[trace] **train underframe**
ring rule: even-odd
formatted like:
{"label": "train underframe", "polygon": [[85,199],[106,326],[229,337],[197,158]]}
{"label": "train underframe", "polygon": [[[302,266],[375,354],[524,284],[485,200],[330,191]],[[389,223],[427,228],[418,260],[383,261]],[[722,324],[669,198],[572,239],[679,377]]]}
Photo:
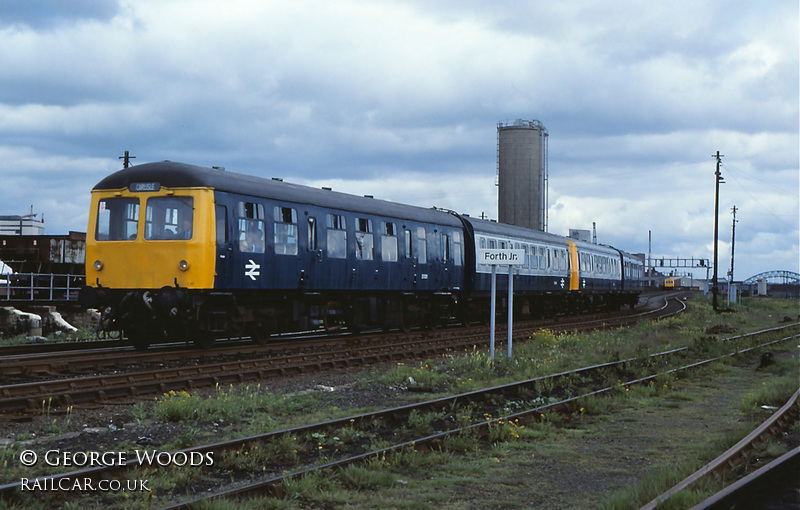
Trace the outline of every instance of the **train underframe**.
{"label": "train underframe", "polygon": [[[490,299],[488,294],[475,294],[469,297],[447,292],[416,293],[394,292],[363,293],[325,292],[297,292],[267,293],[260,291],[213,291],[166,287],[156,290],[129,290],[87,289],[86,305],[101,310],[101,328],[107,331],[120,331],[137,349],[145,349],[151,344],[169,341],[190,341],[200,348],[211,347],[217,338],[248,337],[258,343],[265,343],[279,333],[324,330],[332,332],[342,330],[356,333],[375,329],[408,331],[415,327],[432,329],[449,324],[484,324],[489,322]],[[636,304],[638,293],[569,293],[520,293],[514,295],[514,316],[521,320],[615,309]],[[498,293],[496,315],[504,317],[507,313],[507,295]]]}

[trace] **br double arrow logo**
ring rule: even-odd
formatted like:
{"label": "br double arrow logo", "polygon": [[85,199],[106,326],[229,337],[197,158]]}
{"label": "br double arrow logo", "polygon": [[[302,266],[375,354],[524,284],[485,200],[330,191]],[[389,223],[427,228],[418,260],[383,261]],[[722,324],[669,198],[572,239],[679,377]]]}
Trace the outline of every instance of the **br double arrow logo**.
{"label": "br double arrow logo", "polygon": [[245,266],[246,270],[244,274],[250,278],[251,280],[255,281],[257,276],[260,276],[260,264],[255,263],[251,258]]}

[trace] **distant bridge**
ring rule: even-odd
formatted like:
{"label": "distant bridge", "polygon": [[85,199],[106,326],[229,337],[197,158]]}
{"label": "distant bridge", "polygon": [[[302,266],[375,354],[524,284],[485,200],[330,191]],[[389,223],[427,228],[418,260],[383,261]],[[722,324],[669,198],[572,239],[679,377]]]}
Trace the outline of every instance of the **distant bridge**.
{"label": "distant bridge", "polygon": [[780,271],[774,271],[764,272],[751,277],[743,281],[743,285],[753,285],[757,284],[759,280],[766,280],[768,284],[796,285],[800,285],[800,274],[789,271],[782,270]]}

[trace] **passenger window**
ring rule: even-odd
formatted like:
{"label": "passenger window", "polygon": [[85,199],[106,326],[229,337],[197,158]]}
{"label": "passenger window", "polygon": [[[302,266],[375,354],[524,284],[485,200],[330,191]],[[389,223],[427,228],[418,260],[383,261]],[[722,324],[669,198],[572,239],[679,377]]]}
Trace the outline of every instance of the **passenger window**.
{"label": "passenger window", "polygon": [[491,249],[495,249],[497,246],[496,240],[492,239],[489,239],[488,242],[488,248]]}
{"label": "passenger window", "polygon": [[274,252],[279,255],[296,255],[298,251],[297,244],[298,244],[297,229],[297,215],[295,209],[286,207],[275,206],[273,215],[274,223],[273,227],[274,233],[273,242],[274,240]]}
{"label": "passenger window", "polygon": [[462,249],[460,232],[456,231],[452,234],[453,245],[453,249],[452,253],[455,266],[462,266]]}
{"label": "passenger window", "polygon": [[424,227],[417,227],[417,260],[419,264],[427,264],[427,247],[426,232]]}
{"label": "passenger window", "polygon": [[396,262],[398,259],[398,242],[396,234],[396,227],[394,223],[390,222],[383,222],[383,231],[381,239],[381,254],[383,262]]}
{"label": "passenger window", "polygon": [[265,249],[265,215],[264,206],[260,204],[248,202],[239,202],[237,207],[238,223],[238,233],[239,247],[242,252],[253,253],[264,253]]}
{"label": "passenger window", "polygon": [[347,256],[347,241],[345,216],[336,214],[327,214],[327,249],[328,257],[333,258],[345,259]]}
{"label": "passenger window", "polygon": [[410,258],[412,257],[412,235],[410,230],[406,229],[404,232],[404,239],[405,257]]}
{"label": "passenger window", "polygon": [[450,237],[446,233],[442,233],[441,236],[442,260],[446,262],[451,260],[451,246]]}
{"label": "passenger window", "polygon": [[356,230],[355,234],[356,246],[356,258],[360,260],[374,260],[374,254],[372,228],[372,222],[370,219],[356,218]]}
{"label": "passenger window", "polygon": [[95,239],[99,241],[108,241],[131,240],[136,239],[137,235],[139,210],[139,200],[136,198],[107,198],[99,201],[95,234]]}
{"label": "passenger window", "polygon": [[522,249],[524,254],[523,257],[523,268],[529,268],[529,264],[528,245],[522,245]]}
{"label": "passenger window", "polygon": [[178,239],[187,240],[192,238],[193,212],[193,197],[152,197],[147,200],[145,216],[145,240],[174,240]]}
{"label": "passenger window", "polygon": [[480,249],[486,249],[486,239],[483,237],[482,236],[479,240],[479,245]]}

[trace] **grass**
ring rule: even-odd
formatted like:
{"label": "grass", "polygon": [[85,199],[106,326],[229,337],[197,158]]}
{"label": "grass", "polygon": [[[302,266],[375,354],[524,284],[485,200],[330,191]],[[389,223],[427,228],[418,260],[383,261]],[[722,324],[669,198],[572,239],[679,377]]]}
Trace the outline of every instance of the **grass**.
{"label": "grass", "polygon": [[[545,412],[531,423],[500,421],[490,427],[486,440],[468,432],[448,437],[433,454],[410,450],[337,471],[288,479],[285,485],[288,500],[261,499],[239,502],[204,502],[196,508],[286,508],[309,507],[348,508],[519,508],[556,506],[630,508],[644,503],[732,445],[769,414],[761,406],[780,406],[797,387],[798,361],[794,346],[774,348],[774,363],[758,369],[758,353],[698,370],[689,375],[664,376],[646,386],[618,387],[610,397],[581,398],[570,416]],[[692,301],[689,314],[624,330],[565,335],[539,330],[526,342],[517,342],[512,359],[500,354],[492,361],[482,350],[411,364],[399,364],[385,371],[368,370],[356,377],[356,387],[390,386],[411,399],[429,398],[432,393],[459,393],[563,370],[684,346],[703,353],[731,350],[720,338],[734,334],[777,324],[785,315],[797,315],[797,302],[746,300],[731,314],[715,314],[703,299]],[[284,395],[257,385],[216,389],[208,395],[172,391],[129,411],[134,423],[181,425],[166,449],[257,433],[356,414],[363,410],[337,408],[335,394]],[[366,436],[375,450],[391,443],[375,434],[369,424],[351,425],[310,438],[287,436],[217,457],[218,466],[244,477],[259,478],[267,467],[291,470],[303,455],[344,446]],[[128,501],[104,495],[101,503],[110,509],[162,506],[171,490],[203,479],[201,470],[164,470],[150,474],[155,493],[129,497]],[[0,464],[12,479],[26,474],[18,464],[19,445],[0,448]],[[413,415],[405,426],[419,435],[431,434],[444,414]],[[714,487],[698,487],[668,503],[681,509]],[[505,403],[490,420],[532,404],[532,399]],[[780,445],[764,445],[763,456],[780,451]],[[465,408],[461,420],[469,423],[472,410]],[[47,508],[47,504],[30,501],[32,508]],[[210,425],[220,432],[210,439]],[[697,424],[704,430],[700,438],[694,430]],[[542,405],[550,398],[539,395]]]}
{"label": "grass", "polygon": [[[48,341],[53,343],[57,342],[62,343],[95,340],[97,336],[96,330],[91,327],[83,327],[74,332],[53,331],[47,334]],[[32,342],[27,338],[31,336],[26,332],[21,334],[0,334],[0,346],[8,346],[29,344]]]}

